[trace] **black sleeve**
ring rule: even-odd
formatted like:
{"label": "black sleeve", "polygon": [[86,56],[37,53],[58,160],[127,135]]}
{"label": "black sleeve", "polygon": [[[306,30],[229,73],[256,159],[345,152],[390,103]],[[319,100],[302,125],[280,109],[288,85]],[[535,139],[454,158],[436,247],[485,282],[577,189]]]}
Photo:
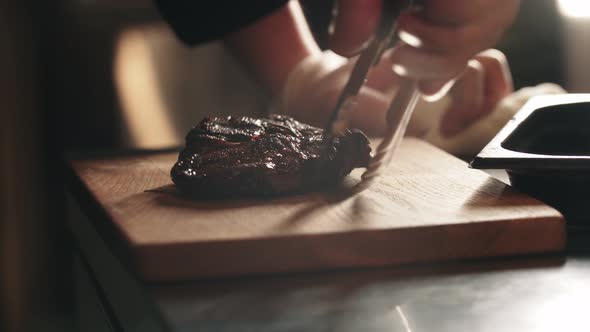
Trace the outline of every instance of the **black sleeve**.
{"label": "black sleeve", "polygon": [[193,45],[210,41],[221,38],[228,33],[235,31],[271,13],[286,4],[289,0],[165,0],[154,0],[162,16],[169,24],[181,40],[189,45]]}

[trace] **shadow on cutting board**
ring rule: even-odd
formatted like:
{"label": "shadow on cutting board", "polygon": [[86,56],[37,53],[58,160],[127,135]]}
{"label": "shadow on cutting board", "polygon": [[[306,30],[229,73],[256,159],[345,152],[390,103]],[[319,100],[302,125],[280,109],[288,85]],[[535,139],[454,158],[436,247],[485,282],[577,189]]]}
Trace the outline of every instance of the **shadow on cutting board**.
{"label": "shadow on cutting board", "polygon": [[[178,191],[175,185],[172,184],[147,190],[144,192],[154,193],[159,194],[154,198],[154,202],[159,205],[183,209],[193,209],[202,211],[221,210],[240,209],[248,207],[272,206],[276,205],[291,206],[301,206],[294,213],[278,226],[280,230],[285,230],[300,224],[303,222],[313,220],[313,216],[321,214],[326,209],[353,197],[354,195],[350,189],[354,185],[355,181],[345,180],[342,186],[326,192],[315,191],[304,194],[289,195],[270,198],[266,197],[256,198],[249,198],[243,199],[239,198],[226,200],[214,199],[195,199],[187,197]],[[359,209],[363,209],[364,204],[354,204],[353,211],[360,215]],[[355,202],[363,196],[359,196]],[[140,196],[145,193],[139,193]]]}

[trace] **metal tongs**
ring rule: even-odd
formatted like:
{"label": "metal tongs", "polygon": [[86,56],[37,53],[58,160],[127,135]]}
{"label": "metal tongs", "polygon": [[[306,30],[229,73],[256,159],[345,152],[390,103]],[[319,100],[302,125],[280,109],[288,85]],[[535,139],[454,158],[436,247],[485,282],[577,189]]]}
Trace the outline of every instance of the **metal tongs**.
{"label": "metal tongs", "polygon": [[[373,65],[377,64],[385,51],[397,42],[397,18],[402,11],[412,6],[414,1],[408,0],[404,1],[383,1],[382,16],[376,34],[365,49],[360,55],[342,92],[337,101],[324,132],[324,140],[325,146],[337,135],[341,134],[346,127],[339,117],[341,110],[351,106],[366,80],[368,72]],[[356,189],[362,190],[368,187],[380,174],[383,168],[389,164],[397,148],[400,144],[416,104],[420,96],[415,80],[402,77],[399,86],[396,96],[392,101],[387,111],[387,133],[379,145],[365,172],[362,176],[362,181],[357,185]]]}

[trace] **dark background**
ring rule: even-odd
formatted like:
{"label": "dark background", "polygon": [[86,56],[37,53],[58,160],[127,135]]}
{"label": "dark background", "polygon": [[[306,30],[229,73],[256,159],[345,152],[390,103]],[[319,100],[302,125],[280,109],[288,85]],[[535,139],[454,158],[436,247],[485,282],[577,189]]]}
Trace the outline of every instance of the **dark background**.
{"label": "dark background", "polygon": [[[70,274],[70,257],[72,250],[64,223],[64,184],[62,163],[64,152],[72,150],[87,151],[133,147],[126,139],[126,128],[122,121],[122,108],[114,86],[113,69],[117,35],[133,27],[154,26],[170,39],[166,45],[174,45],[173,59],[181,54],[188,64],[192,55],[174,40],[149,1],[60,1],[6,0],[0,3],[0,76],[0,220],[0,331],[40,330],[62,330],[72,328],[72,282]],[[517,88],[551,81],[565,86],[561,44],[563,38],[561,26],[553,0],[523,1],[518,19],[498,46],[507,54]],[[326,2],[303,1],[315,34],[320,43],[325,45],[326,31],[331,5]],[[194,88],[183,78],[177,86],[189,92]],[[172,71],[166,77],[176,76]],[[185,102],[182,96],[175,99]]]}

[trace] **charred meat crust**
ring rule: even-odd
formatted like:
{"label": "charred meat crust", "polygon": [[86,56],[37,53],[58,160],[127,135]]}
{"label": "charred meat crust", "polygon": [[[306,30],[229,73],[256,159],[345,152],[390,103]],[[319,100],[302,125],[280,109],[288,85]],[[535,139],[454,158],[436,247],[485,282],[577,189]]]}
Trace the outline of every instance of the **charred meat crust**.
{"label": "charred meat crust", "polygon": [[204,119],[187,134],[185,147],[171,171],[171,178],[181,192],[195,197],[212,198],[262,196],[287,194],[320,189],[337,184],[355,168],[367,166],[371,150],[368,139],[362,132],[355,130],[347,132],[344,136],[335,138],[324,153],[322,146],[322,129],[299,122],[290,117],[281,115],[272,115],[267,118],[238,117],[230,116]]}

